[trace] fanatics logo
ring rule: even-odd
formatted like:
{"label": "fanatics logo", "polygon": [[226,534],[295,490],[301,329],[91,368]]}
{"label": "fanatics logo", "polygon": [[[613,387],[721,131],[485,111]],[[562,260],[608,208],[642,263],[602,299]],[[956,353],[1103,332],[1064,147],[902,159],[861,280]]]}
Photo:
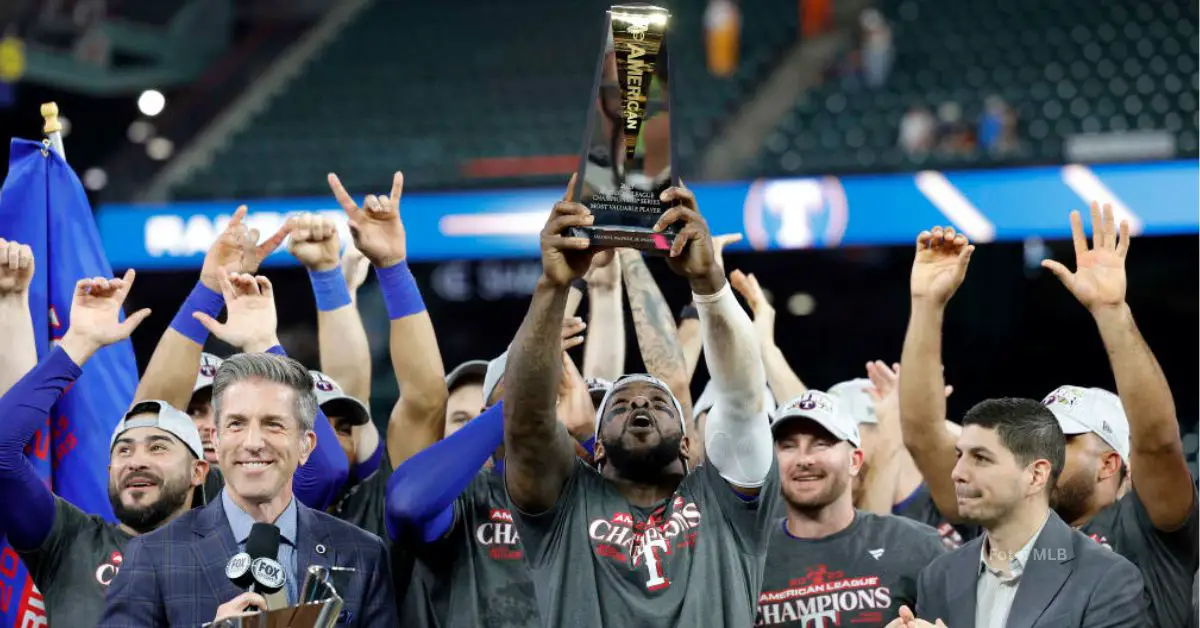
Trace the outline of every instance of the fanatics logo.
{"label": "fanatics logo", "polygon": [[868,552],[873,559],[878,560],[881,558],[885,551],[885,548],[880,548],[871,550]]}

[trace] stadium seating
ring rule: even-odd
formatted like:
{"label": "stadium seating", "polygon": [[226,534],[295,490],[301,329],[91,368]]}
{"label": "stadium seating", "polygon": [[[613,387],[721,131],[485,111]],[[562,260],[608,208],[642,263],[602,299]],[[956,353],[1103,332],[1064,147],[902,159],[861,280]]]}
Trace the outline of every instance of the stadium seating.
{"label": "stadium seating", "polygon": [[[1064,139],[1077,133],[1159,129],[1174,135],[1178,153],[1191,156],[1197,153],[1197,4],[1175,0],[1105,1],[1083,0],[1006,0],[881,0],[878,7],[892,27],[896,56],[892,72],[884,88],[849,90],[834,76],[822,88],[804,94],[766,142],[757,170],[767,175],[989,165],[1011,162],[1062,163]],[[999,95],[1017,111],[1020,146],[1015,152],[1000,159],[980,154],[913,160],[896,147],[898,126],[906,110],[915,103],[934,109],[945,100],[960,103],[964,121],[973,128],[987,96]]]}
{"label": "stadium seating", "polygon": [[[208,166],[175,191],[182,198],[325,194],[324,172],[335,168],[352,191],[379,191],[395,168],[404,168],[410,186],[425,188],[560,182],[563,176],[468,181],[462,173],[463,164],[472,159],[577,154],[582,141],[595,56],[600,51],[603,10],[614,3],[595,0],[526,0],[520,3],[485,0],[460,0],[452,14],[433,2],[377,2],[355,19],[249,127],[231,139]],[[674,92],[685,95],[675,104],[676,126],[684,171],[728,115],[743,101],[798,36],[795,0],[756,0],[754,10],[743,15],[742,64],[736,77],[715,79],[705,69],[701,34],[704,2],[670,2],[680,45],[671,47]]]}

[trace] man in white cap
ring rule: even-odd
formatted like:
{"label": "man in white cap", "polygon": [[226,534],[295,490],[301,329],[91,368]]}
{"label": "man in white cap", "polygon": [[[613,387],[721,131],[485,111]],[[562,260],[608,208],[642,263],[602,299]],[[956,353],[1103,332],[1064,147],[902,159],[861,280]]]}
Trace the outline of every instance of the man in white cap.
{"label": "man in white cap", "polygon": [[824,625],[881,626],[898,616],[900,605],[916,606],[918,573],[945,550],[938,534],[933,528],[906,518],[857,510],[852,498],[852,479],[860,472],[864,458],[857,421],[839,403],[838,397],[811,390],[777,408],[772,426],[786,516],[772,529],[755,625],[801,627]]}
{"label": "man in white cap", "polygon": [[[939,511],[915,462],[904,446],[900,428],[898,389],[899,371],[878,360],[867,364],[869,378],[859,378],[839,383],[829,389],[829,394],[839,399],[839,405],[858,423],[864,454],[863,468],[853,481],[854,504],[858,508],[879,514],[894,514],[921,522],[937,529],[945,546],[953,550],[981,533],[979,526],[962,523],[952,523]],[[946,429],[956,436],[961,432],[961,426],[945,420]]]}
{"label": "man in white cap", "polygon": [[[1191,582],[1200,562],[1200,525],[1196,487],[1189,472],[1170,386],[1155,356],[1138,329],[1126,298],[1126,257],[1130,247],[1129,224],[1117,224],[1111,207],[1092,203],[1092,241],[1090,245],[1079,212],[1071,212],[1070,221],[1076,271],[1050,259],[1042,262],[1091,315],[1104,346],[1120,397],[1120,403],[1094,389],[1062,388],[1045,399],[1056,416],[1070,416],[1059,428],[1069,435],[1061,489],[1053,492],[1053,503],[1064,508],[1062,520],[1129,559],[1142,571],[1152,621],[1159,626],[1184,626],[1190,609]],[[906,445],[924,474],[938,507],[948,517],[959,519],[956,491],[949,474],[956,461],[953,439],[940,437],[931,427],[946,418],[946,406],[942,397],[941,336],[946,304],[964,280],[973,248],[963,235],[938,227],[919,235],[910,283],[912,313],[903,353],[902,416]],[[1122,473],[1129,473],[1133,488],[1121,498]]]}
{"label": "man in white cap", "polygon": [[216,427],[211,400],[213,383],[216,373],[224,360],[210,353],[201,353],[200,365],[191,397],[186,410],[188,414],[195,423],[203,444],[205,460],[213,467],[217,464],[215,444]]}
{"label": "man in white cap", "polygon": [[110,438],[109,495],[118,523],[108,523],[55,496],[38,477],[23,451],[65,390],[82,374],[82,367],[98,349],[126,338],[150,312],[145,309],[119,321],[120,307],[133,281],[133,270],[122,279],[88,279],[78,282],[70,313],[72,323],[62,341],[0,399],[0,501],[0,528],[24,561],[44,599],[49,622],[57,626],[94,626],[104,608],[106,590],[121,567],[126,544],[134,537],[161,528],[191,508],[204,504],[201,488],[208,470],[201,438],[191,418],[165,402],[154,400],[137,403],[117,424]]}

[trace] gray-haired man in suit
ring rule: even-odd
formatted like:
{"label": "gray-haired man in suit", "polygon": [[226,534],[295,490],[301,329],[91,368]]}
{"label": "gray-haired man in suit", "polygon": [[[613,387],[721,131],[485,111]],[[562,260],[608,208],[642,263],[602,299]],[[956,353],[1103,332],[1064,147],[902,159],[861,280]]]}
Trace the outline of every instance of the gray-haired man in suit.
{"label": "gray-haired man in suit", "polygon": [[888,628],[920,628],[939,620],[949,627],[1004,628],[1126,628],[1146,625],[1146,610],[1141,573],[1131,562],[1069,527],[1050,509],[1050,493],[1065,462],[1065,437],[1053,414],[1038,402],[1024,399],[990,399],[976,405],[963,418],[964,429],[956,444],[958,459],[952,473],[959,512],[966,521],[982,526],[987,534],[933,561],[920,573],[916,617],[905,611]]}

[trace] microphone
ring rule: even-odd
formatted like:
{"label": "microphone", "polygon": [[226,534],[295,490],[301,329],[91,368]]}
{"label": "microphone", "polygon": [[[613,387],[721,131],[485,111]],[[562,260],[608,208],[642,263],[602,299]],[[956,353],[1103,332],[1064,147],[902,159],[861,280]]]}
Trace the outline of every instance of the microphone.
{"label": "microphone", "polygon": [[[254,523],[246,542],[246,551],[234,555],[226,565],[226,576],[239,588],[269,596],[280,591],[286,582],[286,577],[282,565],[274,559],[278,553],[281,535],[278,526],[264,523]],[[251,606],[246,609],[252,612],[258,611],[256,607]],[[282,605],[286,605],[286,597]],[[269,602],[268,606],[275,606]]]}

